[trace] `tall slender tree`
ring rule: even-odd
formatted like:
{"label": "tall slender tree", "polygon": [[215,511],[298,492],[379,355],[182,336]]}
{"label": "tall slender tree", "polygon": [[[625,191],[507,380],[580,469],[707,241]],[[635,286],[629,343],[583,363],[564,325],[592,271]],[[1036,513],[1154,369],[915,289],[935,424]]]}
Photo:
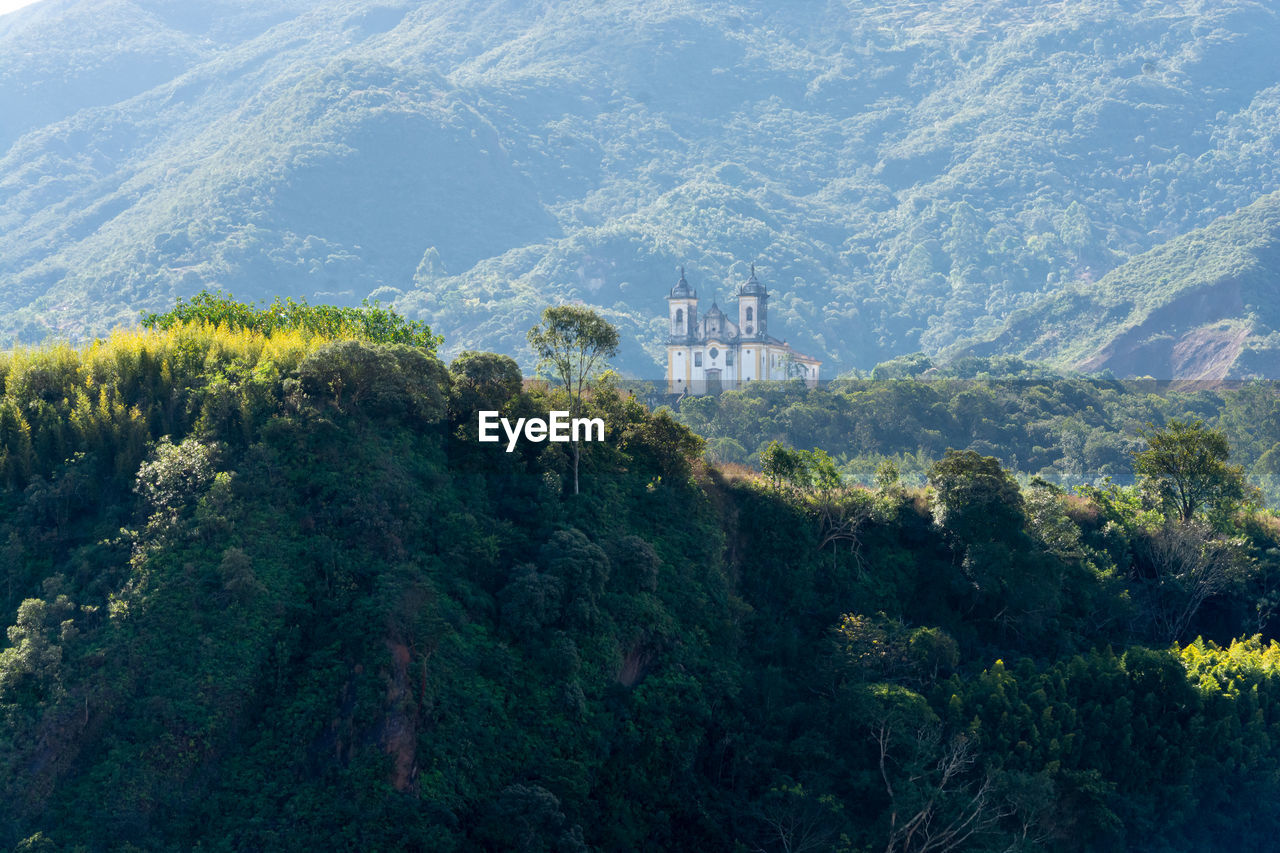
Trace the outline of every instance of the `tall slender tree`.
{"label": "tall slender tree", "polygon": [[[617,354],[620,340],[617,329],[595,311],[582,306],[563,305],[546,308],[539,324],[528,331],[528,339],[539,360],[539,371],[549,375],[570,398],[571,416],[576,417],[582,413],[584,394],[606,368],[608,359]],[[580,444],[575,440],[572,444],[574,495],[579,493]]]}

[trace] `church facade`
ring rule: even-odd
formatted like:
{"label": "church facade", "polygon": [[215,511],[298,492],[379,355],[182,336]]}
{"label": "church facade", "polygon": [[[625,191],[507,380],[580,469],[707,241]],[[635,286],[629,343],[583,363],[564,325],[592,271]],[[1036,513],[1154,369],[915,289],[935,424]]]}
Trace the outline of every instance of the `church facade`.
{"label": "church facade", "polygon": [[667,346],[667,380],[669,393],[700,395],[738,387],[750,381],[802,379],[812,387],[818,383],[821,361],[793,350],[788,343],[770,334],[768,318],[768,291],[757,279],[753,264],[749,279],[738,287],[736,319],[730,318],[714,302],[705,314],[700,314],[697,295],[686,279],[682,268],[680,278],[667,297],[670,331]]}

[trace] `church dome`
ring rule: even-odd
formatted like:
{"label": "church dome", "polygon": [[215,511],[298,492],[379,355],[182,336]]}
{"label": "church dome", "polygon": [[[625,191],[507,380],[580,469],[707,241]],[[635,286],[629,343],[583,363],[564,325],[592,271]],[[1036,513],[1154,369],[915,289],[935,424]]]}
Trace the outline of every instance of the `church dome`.
{"label": "church dome", "polygon": [[688,283],[685,277],[684,269],[682,266],[680,278],[673,288],[671,289],[669,298],[694,298],[696,295]]}
{"label": "church dome", "polygon": [[758,281],[753,264],[752,264],[749,278],[741,287],[739,291],[739,296],[755,296],[768,297],[767,289]]}

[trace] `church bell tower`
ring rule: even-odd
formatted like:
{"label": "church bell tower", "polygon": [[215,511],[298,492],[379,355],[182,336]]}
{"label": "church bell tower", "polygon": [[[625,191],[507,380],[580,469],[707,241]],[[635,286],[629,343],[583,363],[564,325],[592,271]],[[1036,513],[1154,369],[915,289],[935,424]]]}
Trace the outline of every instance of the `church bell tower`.
{"label": "church bell tower", "polygon": [[767,303],[769,296],[767,290],[757,279],[753,263],[749,278],[738,291],[739,330],[742,337],[764,339],[767,335]]}
{"label": "church bell tower", "polygon": [[693,347],[698,333],[697,296],[686,280],[683,266],[679,278],[667,297],[669,309],[669,335],[667,349],[667,380],[669,393],[686,393],[692,382]]}
{"label": "church bell tower", "polygon": [[685,340],[696,334],[697,322],[697,299],[696,294],[686,280],[683,267],[681,267],[680,278],[668,295],[670,326],[670,338],[674,341],[678,339]]}

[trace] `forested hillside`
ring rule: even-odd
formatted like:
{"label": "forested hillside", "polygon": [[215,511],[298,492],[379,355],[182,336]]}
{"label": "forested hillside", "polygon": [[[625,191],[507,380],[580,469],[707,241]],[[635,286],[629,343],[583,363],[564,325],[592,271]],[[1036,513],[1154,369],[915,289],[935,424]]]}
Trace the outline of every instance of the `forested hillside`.
{"label": "forested hillside", "polygon": [[1280,316],[1276,312],[1280,263],[1280,195],[1272,194],[1247,207],[1126,262],[1099,281],[1070,286],[1032,306],[1015,312],[1002,330],[989,341],[968,348],[971,353],[1011,352],[1083,371],[1107,370],[1114,375],[1215,380],[1270,375],[1280,343]]}
{"label": "forested hillside", "polygon": [[[102,332],[209,284],[252,299],[291,294],[352,304],[371,294],[433,324],[456,352],[473,346],[513,353],[531,369],[523,334],[543,305],[576,298],[605,310],[624,332],[623,369],[652,377],[660,355],[662,298],[683,263],[700,294],[724,299],[752,261],[775,294],[774,321],[801,350],[823,354],[829,375],[921,349],[934,355],[996,334],[1011,314],[1051,295],[1080,293],[1123,262],[1278,190],[1276,56],[1280,30],[1273,7],[1255,1],[1043,4],[1019,0],[776,4],[743,0],[682,3],[354,0],[174,4],[155,0],[47,0],[0,19],[0,331],[27,341]],[[1151,320],[1142,337],[1181,336],[1188,310],[1158,273],[1144,284]],[[1232,346],[1247,347],[1273,333],[1267,314],[1240,303],[1215,314]],[[1213,354],[1161,354],[1133,369],[1164,378]],[[1268,347],[1235,372],[1280,375]],[[1028,340],[1000,338],[995,352],[1025,353]]]}
{"label": "forested hillside", "polygon": [[[605,383],[586,402],[608,424],[605,442],[582,445],[581,494],[573,495],[565,446],[524,442],[513,453],[475,441],[478,409],[528,417],[565,404],[550,389],[524,387],[510,357],[472,352],[442,363],[432,333],[372,307],[344,313],[283,303],[205,322],[219,303],[200,302],[89,346],[17,350],[0,361],[0,534],[7,643],[0,650],[0,846],[28,850],[346,849],[641,850],[957,849],[974,850],[1269,850],[1280,825],[1280,646],[1274,645],[1280,523],[1249,505],[1243,488],[1208,490],[1185,512],[1158,453],[1147,456],[1142,489],[1094,488],[1070,495],[1044,482],[1021,489],[994,459],[972,452],[944,454],[919,490],[883,475],[875,492],[770,469],[770,477],[706,466],[699,437]],[[1211,447],[1212,430],[1173,426],[1147,435],[1155,451],[1172,438]],[[1242,486],[1232,468],[1209,468],[1217,484]]]}
{"label": "forested hillside", "polygon": [[1163,425],[1173,420],[1203,421],[1228,437],[1234,462],[1244,466],[1271,506],[1280,506],[1280,402],[1274,382],[1159,382],[1059,374],[1043,365],[1014,358],[961,357],[940,367],[917,353],[877,365],[869,378],[837,380],[811,390],[798,382],[757,383],[721,394],[679,399],[677,418],[707,440],[709,457],[723,463],[760,465],[760,455],[772,442],[829,453],[846,478],[870,486],[880,463],[891,462],[906,482],[923,486],[930,466],[950,448],[967,449],[998,458],[1009,470],[1026,479],[1035,476],[1065,487],[1098,484],[1105,480],[1134,485],[1133,454],[1141,447],[1140,432],[1147,424]]}

